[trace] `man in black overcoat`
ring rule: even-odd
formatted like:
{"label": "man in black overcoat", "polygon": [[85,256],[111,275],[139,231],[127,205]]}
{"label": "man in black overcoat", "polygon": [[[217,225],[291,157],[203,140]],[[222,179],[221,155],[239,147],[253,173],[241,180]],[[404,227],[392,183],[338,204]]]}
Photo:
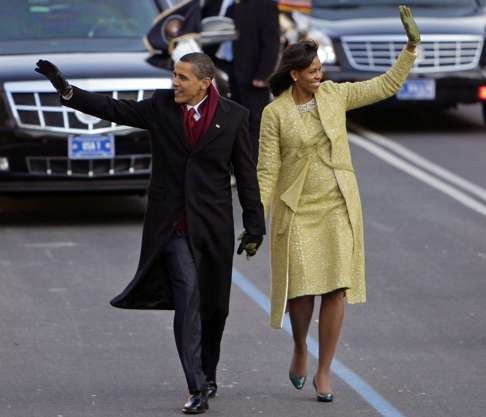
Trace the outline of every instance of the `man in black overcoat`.
{"label": "man in black overcoat", "polygon": [[118,100],[71,86],[52,63],[42,60],[37,63],[36,71],[46,76],[61,95],[63,104],[88,114],[123,125],[146,129],[151,133],[152,171],[148,192],[148,203],[145,215],[140,260],[135,276],[124,291],[110,302],[118,308],[175,310],[174,329],[177,348],[183,366],[190,395],[182,411],[189,414],[205,412],[208,408],[207,398],[216,394],[216,369],[220,353],[220,345],[229,305],[234,245],[234,229],[229,167],[231,163],[237,180],[238,194],[243,211],[244,232],[238,252],[245,250],[248,256],[254,255],[265,232],[264,217],[256,175],[256,168],[248,136],[248,111],[239,105],[220,96],[212,84],[214,65],[209,57],[202,53],[190,53],[176,63],[173,75],[173,90],[157,90],[152,98],[140,101]]}
{"label": "man in black overcoat", "polygon": [[234,20],[235,26],[239,34],[238,38],[232,44],[232,64],[229,72],[230,76],[232,98],[250,110],[249,126],[250,136],[253,146],[253,154],[256,160],[258,156],[260,120],[263,109],[270,101],[270,93],[266,81],[276,67],[280,48],[280,36],[279,15],[277,2],[273,0],[237,0],[226,9],[226,15]]}

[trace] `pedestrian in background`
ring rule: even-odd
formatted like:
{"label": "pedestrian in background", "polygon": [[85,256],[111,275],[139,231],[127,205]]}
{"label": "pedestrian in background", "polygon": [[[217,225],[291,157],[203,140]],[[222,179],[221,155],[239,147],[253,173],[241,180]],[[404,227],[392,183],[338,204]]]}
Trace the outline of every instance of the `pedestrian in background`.
{"label": "pedestrian in background", "polygon": [[211,16],[218,16],[220,13],[222,5],[224,0],[203,0],[201,3],[201,10],[202,18],[208,17]]}
{"label": "pedestrian in background", "polygon": [[305,385],[307,371],[307,350],[306,339],[314,307],[315,296],[322,296],[319,317],[319,355],[318,368],[313,380],[318,401],[329,402],[333,400],[330,371],[342,325],[345,299],[351,303],[365,302],[365,281],[362,212],[357,181],[352,164],[346,129],[346,111],[377,102],[395,94],[404,82],[414,63],[416,46],[421,38],[409,8],[400,5],[400,15],[409,40],[393,66],[384,74],[367,81],[351,83],[321,82],[322,76],[321,64],[317,56],[318,45],[313,41],[305,41],[289,46],[284,52],[279,68],[270,78],[270,88],[276,99],[264,109],[262,119],[258,176],[264,210],[267,216],[271,206],[271,266],[272,270],[271,303],[271,326],[281,329],[285,310],[288,305],[294,341],[294,349],[289,372],[290,381],[299,390]]}
{"label": "pedestrian in background", "polygon": [[223,51],[219,56],[231,62],[229,73],[231,94],[233,99],[250,110],[249,131],[253,149],[253,154],[256,162],[258,155],[258,145],[261,116],[263,109],[270,101],[270,94],[266,80],[276,68],[280,47],[279,11],[277,3],[273,0],[224,0],[220,12],[233,19],[237,31],[239,35],[237,39],[232,42],[232,50]]}
{"label": "pedestrian in background", "polygon": [[237,181],[239,199],[243,209],[243,223],[245,229],[238,252],[245,250],[248,256],[253,256],[261,243],[265,227],[256,174],[256,167],[248,137],[248,111],[236,103],[220,96],[212,84],[215,68],[210,58],[202,53],[192,53],[182,57],[176,64],[173,73],[173,90],[156,90],[152,98],[140,101],[114,99],[105,95],[85,91],[69,84],[57,67],[48,61],[39,60],[36,71],[47,77],[62,96],[62,104],[80,111],[118,124],[145,129],[150,132],[152,155],[152,170],[148,193],[148,205],[145,215],[140,260],[136,274],[125,290],[110,302],[115,307],[130,309],[174,310],[174,332],[177,349],[184,371],[190,395],[182,410],[186,414],[204,413],[208,408],[208,401],[217,391],[216,374],[220,353],[220,346],[229,306],[234,246],[233,208],[228,166],[232,163]]}

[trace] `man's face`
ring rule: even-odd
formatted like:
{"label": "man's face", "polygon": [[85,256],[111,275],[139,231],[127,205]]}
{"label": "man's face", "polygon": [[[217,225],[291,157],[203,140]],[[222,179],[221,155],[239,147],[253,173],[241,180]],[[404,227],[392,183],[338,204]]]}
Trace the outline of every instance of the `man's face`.
{"label": "man's face", "polygon": [[195,73],[193,64],[191,63],[178,61],[175,65],[175,70],[174,68],[172,79],[175,95],[175,102],[179,104],[184,104],[195,105],[204,97],[211,82],[209,78],[198,79]]}

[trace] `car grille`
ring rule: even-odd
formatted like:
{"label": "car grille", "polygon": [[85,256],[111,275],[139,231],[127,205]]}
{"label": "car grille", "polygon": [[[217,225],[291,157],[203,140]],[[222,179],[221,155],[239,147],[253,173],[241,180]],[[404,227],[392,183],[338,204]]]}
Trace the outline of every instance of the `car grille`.
{"label": "car grille", "polygon": [[[447,36],[443,35],[422,35],[422,41],[417,50],[418,55],[412,72],[417,73],[446,72],[472,69],[478,66],[479,61],[484,42],[482,36],[462,35]],[[354,69],[367,71],[385,71],[393,64],[406,42],[403,37],[387,36],[348,36],[342,38],[342,44],[348,61]]]}
{"label": "car grille", "polygon": [[124,175],[145,174],[150,173],[151,165],[151,155],[131,155],[129,156],[118,156],[112,159],[79,159],[72,160],[65,157],[43,157],[31,156],[26,158],[27,167],[29,173],[35,175],[81,177],[108,177]]}
{"label": "car grille", "polygon": [[[28,129],[62,133],[83,134],[97,134],[111,132],[117,132],[134,129],[107,121],[99,119],[61,105],[58,94],[54,92],[50,83],[46,81],[5,82],[5,90],[10,108],[18,126]],[[171,88],[171,81],[166,78],[152,79],[107,79],[85,80],[69,80],[72,84],[84,89],[106,95],[116,99],[125,99],[138,101],[151,97],[156,88]]]}

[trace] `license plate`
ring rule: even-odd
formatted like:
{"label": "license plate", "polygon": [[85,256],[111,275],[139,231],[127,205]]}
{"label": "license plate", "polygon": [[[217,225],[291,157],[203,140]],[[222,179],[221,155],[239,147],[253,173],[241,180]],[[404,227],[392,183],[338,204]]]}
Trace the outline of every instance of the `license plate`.
{"label": "license plate", "polygon": [[71,135],[68,139],[68,153],[69,159],[110,159],[114,158],[115,152],[115,143],[113,134],[106,135]]}
{"label": "license plate", "polygon": [[407,80],[399,91],[396,96],[400,100],[434,100],[436,96],[436,89],[435,80],[431,79],[416,79],[412,80]]}

